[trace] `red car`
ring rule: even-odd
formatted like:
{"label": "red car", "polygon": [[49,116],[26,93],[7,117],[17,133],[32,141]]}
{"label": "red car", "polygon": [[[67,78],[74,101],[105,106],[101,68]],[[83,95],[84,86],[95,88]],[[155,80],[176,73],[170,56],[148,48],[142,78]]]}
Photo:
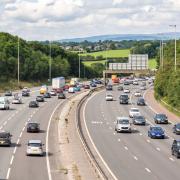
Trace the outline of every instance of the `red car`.
{"label": "red car", "polygon": [[90,89],[90,85],[84,85],[84,89]]}

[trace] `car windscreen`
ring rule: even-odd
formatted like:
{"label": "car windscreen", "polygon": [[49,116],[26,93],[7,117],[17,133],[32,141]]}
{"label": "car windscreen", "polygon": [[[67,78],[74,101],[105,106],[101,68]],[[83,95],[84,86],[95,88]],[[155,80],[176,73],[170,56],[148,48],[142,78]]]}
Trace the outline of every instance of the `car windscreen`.
{"label": "car windscreen", "polygon": [[165,119],[167,117],[163,114],[157,114],[157,118],[160,118]]}
{"label": "car windscreen", "polygon": [[138,120],[144,120],[144,117],[142,116],[135,116],[134,118]]}
{"label": "car windscreen", "polygon": [[160,127],[153,127],[152,130],[157,131],[162,131],[162,128]]}
{"label": "car windscreen", "polygon": [[123,99],[128,99],[128,96],[126,95],[121,95],[120,98]]}
{"label": "car windscreen", "polygon": [[131,109],[132,112],[139,112],[139,110],[137,109]]}
{"label": "car windscreen", "polygon": [[129,124],[129,120],[120,120],[119,119],[118,124]]}
{"label": "car windscreen", "polygon": [[0,133],[0,138],[9,138],[9,134],[7,133]]}
{"label": "car windscreen", "polygon": [[43,145],[39,143],[28,143],[28,146],[35,147],[41,147]]}
{"label": "car windscreen", "polygon": [[177,123],[176,128],[180,129],[180,124],[178,124]]}

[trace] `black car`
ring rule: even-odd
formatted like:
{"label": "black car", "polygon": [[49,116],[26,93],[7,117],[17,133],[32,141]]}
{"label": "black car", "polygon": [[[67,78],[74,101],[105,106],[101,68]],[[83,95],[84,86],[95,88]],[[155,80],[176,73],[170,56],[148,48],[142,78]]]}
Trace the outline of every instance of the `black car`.
{"label": "black car", "polygon": [[34,107],[32,108],[36,107],[39,107],[39,103],[36,101],[30,101],[29,106],[30,107]]}
{"label": "black car", "polygon": [[0,146],[11,146],[11,139],[12,135],[8,132],[4,131],[0,131]]}
{"label": "black car", "polygon": [[174,140],[171,148],[172,155],[177,156],[175,157],[180,158],[180,140]]}
{"label": "black car", "polygon": [[112,91],[113,89],[112,85],[107,85],[106,88],[107,91]]}
{"label": "black car", "polygon": [[58,99],[66,99],[66,97],[64,93],[59,93],[58,95]]}
{"label": "black car", "polygon": [[128,102],[129,98],[127,94],[122,94],[121,96],[120,94],[119,100],[120,104],[128,104]]}
{"label": "black car", "polygon": [[37,96],[36,99],[37,102],[44,102],[44,97],[42,96]]}
{"label": "black car", "polygon": [[138,115],[140,116],[133,116],[133,124],[136,125],[145,125],[146,124],[146,120],[145,120],[144,116]]}
{"label": "black car", "polygon": [[173,128],[173,132],[178,135],[180,135],[180,123],[176,123],[178,124],[175,124]]}
{"label": "black car", "polygon": [[40,124],[35,122],[31,122],[27,124],[27,132],[40,132]]}
{"label": "black car", "polygon": [[145,101],[143,97],[139,97],[137,100],[137,105],[140,105],[145,106],[145,104],[146,106]]}
{"label": "black car", "polygon": [[130,82],[128,81],[124,81],[124,85],[130,85]]}
{"label": "black car", "polygon": [[156,124],[168,124],[168,119],[166,115],[164,114],[157,114],[154,116],[154,120]]}
{"label": "black car", "polygon": [[119,91],[123,91],[124,87],[123,89],[123,86],[118,86],[117,90]]}
{"label": "black car", "polygon": [[6,91],[5,94],[5,96],[12,96],[12,92],[10,91]]}
{"label": "black car", "polygon": [[43,95],[45,99],[46,98],[51,98],[51,94],[48,92]]}
{"label": "black car", "polygon": [[27,91],[22,91],[22,96],[26,97],[30,96],[30,93]]}

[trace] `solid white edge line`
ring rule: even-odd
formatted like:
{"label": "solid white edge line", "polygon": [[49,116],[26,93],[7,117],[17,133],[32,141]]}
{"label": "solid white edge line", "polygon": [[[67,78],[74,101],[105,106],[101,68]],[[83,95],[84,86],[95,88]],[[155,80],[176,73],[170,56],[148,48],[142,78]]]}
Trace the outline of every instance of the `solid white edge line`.
{"label": "solid white edge line", "polygon": [[118,179],[111,170],[101,155],[94,143],[89,132],[86,122],[85,117],[85,112],[87,104],[94,96],[100,93],[102,93],[102,91],[99,92],[90,97],[85,103],[83,110],[83,118],[85,126],[86,131],[91,142],[91,143],[93,146],[96,152],[100,158],[104,165],[107,169],[111,175],[114,179],[114,180],[118,180]]}

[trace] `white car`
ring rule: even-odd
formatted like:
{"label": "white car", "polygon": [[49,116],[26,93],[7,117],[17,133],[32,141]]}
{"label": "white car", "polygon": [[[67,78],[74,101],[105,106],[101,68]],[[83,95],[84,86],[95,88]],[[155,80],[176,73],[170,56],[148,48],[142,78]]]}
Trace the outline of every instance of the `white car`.
{"label": "white car", "polygon": [[75,93],[74,87],[69,87],[68,92],[71,93]]}
{"label": "white car", "polygon": [[128,117],[117,117],[117,121],[115,127],[115,131],[118,132],[131,132],[131,124]]}
{"label": "white car", "polygon": [[132,117],[137,116],[141,115],[139,109],[137,108],[131,108],[129,111],[129,117],[134,118]]}
{"label": "white car", "polygon": [[138,81],[133,81],[133,85],[138,85],[139,84]]}
{"label": "white car", "polygon": [[138,91],[137,91],[133,94],[137,97],[138,97],[142,96],[140,92]]}
{"label": "white car", "polygon": [[22,104],[22,100],[21,97],[17,96],[16,95],[12,101],[12,104]]}
{"label": "white car", "polygon": [[30,89],[28,87],[24,87],[22,91],[25,91],[30,92]]}
{"label": "white car", "polygon": [[107,94],[105,99],[107,100],[105,101],[113,101],[113,95],[111,94]]}
{"label": "white car", "polygon": [[146,86],[140,86],[140,90],[146,90]]}
{"label": "white car", "polygon": [[51,97],[52,96],[56,96],[57,95],[56,91],[52,90],[50,92]]}
{"label": "white car", "polygon": [[27,156],[32,155],[38,155],[43,156],[44,152],[43,154],[43,148],[42,148],[44,144],[42,144],[41,140],[29,140],[27,146],[26,154]]}
{"label": "white car", "polygon": [[124,88],[124,93],[130,93],[130,90],[126,88],[125,90]]}

